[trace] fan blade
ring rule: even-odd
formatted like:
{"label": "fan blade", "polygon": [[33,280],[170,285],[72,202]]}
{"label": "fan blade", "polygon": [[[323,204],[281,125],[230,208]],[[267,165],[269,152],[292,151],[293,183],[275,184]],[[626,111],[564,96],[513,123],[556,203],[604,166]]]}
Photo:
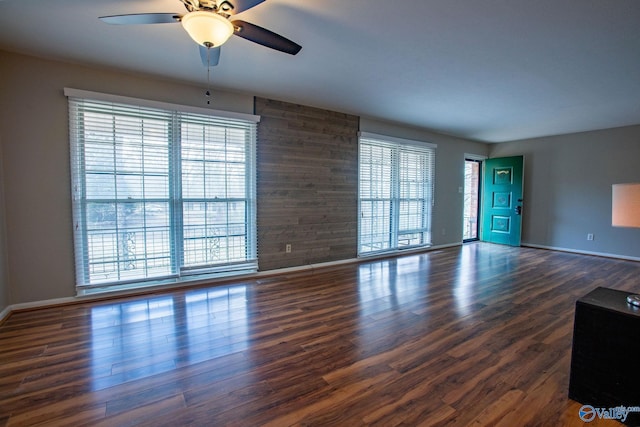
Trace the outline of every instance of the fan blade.
{"label": "fan blade", "polygon": [[254,7],[264,2],[266,0],[226,0],[219,4],[221,5],[218,7],[225,13],[232,15],[237,14]]}
{"label": "fan blade", "polygon": [[123,25],[132,24],[151,24],[174,23],[179,22],[181,15],[176,13],[144,13],[140,14],[131,14],[107,16],[99,17],[99,19],[106,23],[111,24]]}
{"label": "fan blade", "polygon": [[231,22],[235,29],[234,34],[238,36],[253,42],[288,54],[295,55],[300,51],[302,47],[294,42],[284,37],[262,27],[240,20],[236,20]]}
{"label": "fan blade", "polygon": [[218,65],[220,56],[221,48],[219,47],[208,48],[199,44],[199,49],[202,62],[204,66],[214,66]]}

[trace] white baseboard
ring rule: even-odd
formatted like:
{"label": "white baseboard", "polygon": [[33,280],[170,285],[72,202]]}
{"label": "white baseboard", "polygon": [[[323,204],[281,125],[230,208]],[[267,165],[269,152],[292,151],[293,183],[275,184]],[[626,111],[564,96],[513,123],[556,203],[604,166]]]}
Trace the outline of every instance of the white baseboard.
{"label": "white baseboard", "polygon": [[[167,291],[192,286],[197,286],[208,283],[214,284],[224,282],[257,279],[265,277],[301,272],[350,264],[377,260],[396,256],[418,254],[460,246],[463,243],[451,243],[423,248],[399,251],[367,257],[355,258],[270,270],[230,277],[223,277],[216,280],[209,279],[201,281],[196,281],[181,285],[177,284],[173,286],[153,287],[138,289],[91,294],[14,304],[6,307],[0,312],[0,324],[10,316],[12,312],[62,305],[85,302],[90,302],[149,293],[156,291]],[[523,242],[522,246],[527,247],[579,254],[635,261],[640,261],[640,257],[633,257],[615,254],[579,250],[568,248],[549,246]]]}
{"label": "white baseboard", "polygon": [[66,298],[61,298],[45,300],[23,303],[19,303],[10,305],[0,312],[0,324],[2,324],[13,312],[34,309],[37,309],[47,307],[67,304],[76,303],[80,301],[82,297],[64,297]]}
{"label": "white baseboard", "polygon": [[7,319],[12,312],[12,306],[6,306],[0,313],[0,325]]}
{"label": "white baseboard", "polygon": [[97,301],[144,294],[156,291],[169,291],[192,286],[198,286],[209,283],[213,284],[234,281],[240,281],[285,274],[294,273],[355,263],[360,263],[398,256],[422,253],[454,247],[463,245],[460,243],[452,243],[424,248],[402,250],[375,256],[348,259],[270,270],[263,271],[235,276],[227,276],[216,279],[211,278],[180,284],[157,286],[151,286],[144,288],[97,293],[23,303],[10,305],[0,312],[0,324],[10,316],[12,312],[77,303]]}
{"label": "white baseboard", "polygon": [[45,300],[24,303],[20,303],[14,304],[10,306],[12,311],[18,311],[27,310],[35,308],[39,308],[45,306],[54,306],[68,304],[72,303],[76,303],[82,299],[82,297],[63,297],[65,298],[60,298]]}
{"label": "white baseboard", "polygon": [[634,257],[623,255],[590,251],[578,250],[577,249],[558,247],[541,245],[523,242],[520,246],[527,247],[565,252],[578,254],[595,256],[618,259],[632,261],[640,261],[640,257]]}

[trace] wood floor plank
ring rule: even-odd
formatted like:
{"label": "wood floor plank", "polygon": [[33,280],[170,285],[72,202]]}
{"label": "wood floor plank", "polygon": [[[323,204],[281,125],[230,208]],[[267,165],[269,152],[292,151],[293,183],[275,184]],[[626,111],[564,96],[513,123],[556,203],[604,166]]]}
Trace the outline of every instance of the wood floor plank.
{"label": "wood floor plank", "polygon": [[0,327],[0,426],[61,425],[212,425],[221,426],[287,425],[463,426],[472,425],[609,426],[621,425],[609,419],[583,423],[577,415],[582,405],[567,398],[575,300],[600,285],[639,292],[640,263],[526,248],[515,248],[479,243],[436,251],[247,280],[210,287],[201,286],[113,300],[82,303],[14,313]]}
{"label": "wood floor plank", "polygon": [[147,425],[158,425],[162,424],[162,417],[175,411],[185,407],[184,399],[182,395],[177,395],[166,399],[148,404],[141,405],[129,411],[106,417],[93,424],[95,426],[102,426],[107,427],[116,426],[121,427]]}

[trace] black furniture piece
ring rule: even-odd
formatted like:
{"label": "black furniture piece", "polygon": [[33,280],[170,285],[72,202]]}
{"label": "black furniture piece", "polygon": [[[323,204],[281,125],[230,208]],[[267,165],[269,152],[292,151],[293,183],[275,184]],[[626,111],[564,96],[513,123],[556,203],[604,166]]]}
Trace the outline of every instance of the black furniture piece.
{"label": "black furniture piece", "polygon": [[[576,301],[569,392],[569,398],[586,405],[590,405],[594,408],[640,407],[640,308],[627,303],[626,297],[632,293],[599,287]],[[640,427],[640,412],[630,412],[624,424]]]}

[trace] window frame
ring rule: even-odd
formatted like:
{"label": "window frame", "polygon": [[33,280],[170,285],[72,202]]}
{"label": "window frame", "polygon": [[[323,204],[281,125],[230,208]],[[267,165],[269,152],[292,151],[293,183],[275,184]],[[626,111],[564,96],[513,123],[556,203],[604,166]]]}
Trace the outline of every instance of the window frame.
{"label": "window frame", "polygon": [[[433,207],[435,203],[435,161],[437,144],[387,136],[360,131],[358,145],[358,231],[357,250],[358,258],[432,246],[431,220]],[[418,209],[422,213],[418,219],[419,225],[410,229],[402,228],[402,216],[415,221],[415,217],[403,215],[401,206],[407,203],[422,207]],[[372,226],[365,225],[366,218],[372,221],[379,219],[388,230],[377,234],[388,237],[386,241],[365,240],[367,230],[371,232]],[[402,158],[407,155],[418,155],[420,167],[413,163],[409,165],[415,173],[413,178],[407,177],[410,171],[401,167]],[[377,202],[388,202],[388,207],[383,204],[384,216],[365,216],[369,211],[362,205],[367,204],[373,205]],[[376,182],[384,182],[389,185],[388,196],[380,198],[370,197],[374,192],[373,187]],[[390,154],[386,164],[382,158],[373,159],[368,147],[375,147]],[[376,180],[370,175],[375,168],[371,166],[376,159],[378,172],[382,170],[389,174],[387,183],[384,178]],[[408,192],[417,192],[417,197],[404,193],[403,182],[405,176],[405,183],[422,182]],[[401,244],[401,236],[412,235],[419,235],[420,242]],[[364,250],[366,245],[371,246],[379,244],[377,249]],[[367,156],[371,157],[370,162]]]}
{"label": "window frame", "polygon": [[[101,290],[139,287],[195,280],[257,271],[256,170],[256,145],[259,116],[166,103],[66,88],[64,92],[69,104],[69,130],[71,165],[71,182],[76,274],[76,288],[79,294]],[[157,275],[148,276],[146,264],[140,277],[122,279],[119,275],[122,267],[117,267],[118,277],[107,280],[92,279],[88,266],[90,245],[87,234],[87,208],[93,199],[88,198],[86,191],[89,174],[85,169],[85,144],[81,121],[85,118],[79,110],[83,102],[97,107],[101,105],[114,107],[113,120],[117,120],[117,113],[123,109],[140,110],[139,120],[143,120],[146,114],[157,114],[166,125],[166,151],[167,187],[162,189],[168,193],[163,199],[168,206],[162,215],[167,216],[166,231],[170,234],[168,248],[164,242],[160,249],[169,253],[170,265]],[[233,129],[237,129],[236,145],[242,147],[238,152],[244,161],[238,162],[240,174],[237,183],[244,181],[242,193],[235,192],[242,197],[223,198],[203,196],[200,200],[204,206],[238,202],[244,207],[239,216],[244,216],[242,239],[239,258],[226,263],[212,261],[194,266],[185,266],[185,253],[186,241],[184,235],[187,214],[184,207],[194,198],[185,198],[183,194],[185,176],[182,170],[186,156],[183,150],[183,126],[197,121],[204,134],[222,130],[223,151],[224,160],[217,162],[223,165],[224,172],[217,177],[228,184],[229,178],[227,163],[229,154],[227,144]],[[154,197],[146,198],[143,194],[143,233],[146,240],[147,226],[146,202],[153,203]],[[227,204],[225,222],[227,243],[226,252],[228,261],[230,218]],[[114,180],[126,173],[114,158],[113,173]],[[202,183],[206,182],[205,166],[208,161],[203,153],[201,161],[203,168]],[[137,200],[119,200],[115,195],[114,206],[131,203]],[[115,263],[122,263],[122,255],[115,249]],[[208,138],[203,135],[202,146],[204,151],[208,150]],[[138,143],[142,151],[147,150],[143,135]],[[114,152],[118,149],[114,130],[112,143]],[[144,162],[138,178],[145,181]],[[209,240],[206,224],[202,239]],[[209,143],[217,147],[221,143],[213,141]]]}

